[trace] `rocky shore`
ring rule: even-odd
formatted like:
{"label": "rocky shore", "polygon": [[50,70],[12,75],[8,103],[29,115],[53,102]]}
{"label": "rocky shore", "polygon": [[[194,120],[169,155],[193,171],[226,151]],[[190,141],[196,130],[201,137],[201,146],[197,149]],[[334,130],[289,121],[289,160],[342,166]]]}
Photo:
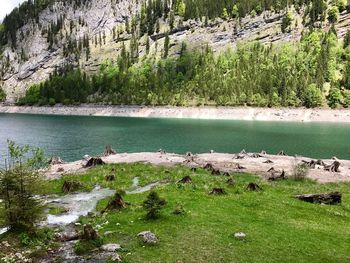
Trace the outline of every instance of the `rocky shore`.
{"label": "rocky shore", "polygon": [[200,119],[231,120],[262,121],[275,121],[298,122],[329,122],[350,123],[350,109],[340,109],[336,110],[328,109],[283,108],[264,108],[242,107],[172,107],[162,106],[158,107],[128,106],[107,106],[91,105],[69,106],[41,107],[30,106],[22,107],[16,106],[0,105],[0,113],[36,114],[51,115],[92,116],[125,117],[154,118],[177,118]]}

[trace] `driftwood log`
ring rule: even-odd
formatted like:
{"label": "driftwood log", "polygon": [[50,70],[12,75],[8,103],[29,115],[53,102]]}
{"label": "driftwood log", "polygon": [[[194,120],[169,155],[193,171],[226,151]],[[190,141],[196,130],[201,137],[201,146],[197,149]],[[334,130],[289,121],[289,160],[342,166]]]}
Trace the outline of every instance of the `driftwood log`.
{"label": "driftwood log", "polygon": [[340,172],[339,167],[340,167],[340,163],[339,161],[335,161],[330,165],[325,165],[324,168],[326,171],[335,172]]}
{"label": "driftwood log", "polygon": [[80,182],[75,180],[65,180],[62,187],[62,192],[67,193],[75,192],[76,191],[84,187],[83,183]]}
{"label": "driftwood log", "polygon": [[341,203],[342,199],[342,194],[338,192],[334,192],[332,193],[312,194],[308,194],[296,195],[293,197],[306,202],[313,203],[326,204],[333,205]]}
{"label": "driftwood log", "polygon": [[106,163],[99,157],[91,157],[87,162],[84,167],[86,168],[91,167],[97,166],[99,165],[103,165]]}

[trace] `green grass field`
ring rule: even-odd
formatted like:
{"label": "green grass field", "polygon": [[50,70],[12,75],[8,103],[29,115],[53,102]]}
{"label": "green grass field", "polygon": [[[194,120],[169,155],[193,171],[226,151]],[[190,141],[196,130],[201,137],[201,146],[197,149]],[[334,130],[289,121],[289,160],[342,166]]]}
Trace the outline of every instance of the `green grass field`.
{"label": "green grass field", "polygon": [[[142,203],[148,193],[123,196],[125,201],[131,204],[121,212],[109,212],[101,216],[80,219],[82,223],[90,223],[104,226],[99,231],[104,243],[120,243],[124,249],[120,254],[125,262],[323,262],[350,262],[350,184],[320,184],[310,181],[298,182],[290,180],[272,183],[268,183],[255,176],[243,174],[232,175],[237,184],[233,188],[226,185],[227,176],[214,177],[204,170],[192,172],[187,167],[166,168],[140,164],[117,165],[95,168],[83,175],[68,176],[49,183],[47,192],[59,193],[65,179],[76,179],[85,183],[88,189],[99,183],[103,187],[126,190],[131,186],[133,177],[139,176],[141,185],[160,180],[168,180],[171,184],[160,186],[155,189],[167,202],[161,218],[155,221],[146,221]],[[335,206],[330,206],[305,203],[290,197],[295,194],[323,192],[338,191],[343,192],[343,204]],[[137,233],[146,230],[154,232],[161,240],[157,246],[144,246],[136,237]],[[264,189],[260,192],[249,192],[244,189],[249,182],[256,182]],[[180,187],[174,182],[189,174],[194,183]],[[227,194],[223,196],[213,196],[208,194],[213,187],[224,187]],[[116,168],[116,182],[105,182],[104,177],[109,174],[112,168]],[[186,211],[186,215],[176,215],[172,213],[177,204],[182,204]],[[246,241],[237,240],[232,236],[236,232],[244,232],[247,236]],[[106,205],[108,200],[103,200],[97,205],[100,212]],[[105,231],[114,231],[113,235],[103,236]]]}

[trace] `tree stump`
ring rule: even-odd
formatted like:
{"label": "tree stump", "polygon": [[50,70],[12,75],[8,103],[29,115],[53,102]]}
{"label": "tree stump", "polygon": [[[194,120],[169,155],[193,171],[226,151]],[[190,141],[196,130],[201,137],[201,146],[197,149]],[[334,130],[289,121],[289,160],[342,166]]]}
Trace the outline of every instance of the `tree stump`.
{"label": "tree stump", "polygon": [[239,155],[235,155],[234,159],[243,159],[246,157],[244,155],[238,154]]}
{"label": "tree stump", "polygon": [[191,169],[189,169],[193,172],[196,172],[197,170],[197,168],[195,167],[191,167]]}
{"label": "tree stump", "polygon": [[230,173],[229,172],[225,172],[224,171],[223,176],[229,177],[230,175]]}
{"label": "tree stump", "polygon": [[260,154],[263,155],[267,155],[267,152],[264,150],[262,150]]}
{"label": "tree stump", "polygon": [[65,180],[62,187],[62,192],[67,193],[75,192],[76,191],[84,187],[83,183],[80,182],[75,180]]}
{"label": "tree stump", "polygon": [[112,149],[111,145],[107,145],[104,152],[104,156],[116,155],[114,154],[118,153],[113,149]]}
{"label": "tree stump", "polygon": [[338,192],[333,192],[333,193],[313,194],[309,194],[295,195],[294,198],[296,198],[302,201],[313,203],[325,204],[332,205],[338,204],[342,202],[342,194]]}
{"label": "tree stump", "polygon": [[124,208],[125,208],[125,203],[123,199],[121,194],[120,193],[116,193],[113,197],[109,202],[107,206],[102,212],[104,212],[114,210],[120,211],[121,210]]}
{"label": "tree stump", "polygon": [[262,156],[261,155],[257,153],[253,153],[250,157],[255,158],[261,158]]}
{"label": "tree stump", "polygon": [[329,165],[325,165],[324,168],[326,171],[335,172],[340,172],[339,168],[340,166],[340,162],[338,161],[334,161],[333,164]]}
{"label": "tree stump", "polygon": [[53,158],[52,156],[48,162],[49,165],[53,165],[64,164],[64,162],[60,157],[56,157],[54,156]]}
{"label": "tree stump", "polygon": [[283,156],[287,156],[287,154],[282,150],[276,155]]}
{"label": "tree stump", "polygon": [[271,175],[268,179],[268,181],[274,181],[283,180],[287,179],[285,175],[285,171],[284,170],[280,173],[277,171],[276,171],[273,173]]}
{"label": "tree stump", "polygon": [[115,181],[115,175],[107,175],[105,178],[106,181],[108,182]]}
{"label": "tree stump", "polygon": [[91,167],[97,166],[99,165],[103,165],[106,163],[99,157],[91,157],[87,162],[84,167],[86,168]]}
{"label": "tree stump", "polygon": [[255,191],[257,192],[262,190],[260,186],[255,183],[249,183],[246,188],[247,190],[251,191]]}
{"label": "tree stump", "polygon": [[222,188],[213,188],[213,189],[210,193],[210,195],[222,195],[226,194],[224,189]]}
{"label": "tree stump", "polygon": [[184,177],[180,180],[176,183],[187,184],[192,183],[192,178],[190,176],[186,176]]}
{"label": "tree stump", "polygon": [[247,168],[242,166],[238,163],[236,165],[236,169],[240,170],[244,170]]}
{"label": "tree stump", "polygon": [[93,229],[92,225],[88,224],[86,225],[84,225],[83,232],[81,235],[81,239],[88,241],[93,240],[97,240],[99,238],[97,232]]}
{"label": "tree stump", "polygon": [[221,174],[220,170],[218,169],[213,169],[211,173],[212,175],[216,176],[220,176]]}
{"label": "tree stump", "polygon": [[235,186],[235,181],[231,178],[227,180],[226,183],[227,185],[231,187]]}
{"label": "tree stump", "polygon": [[212,164],[211,163],[207,163],[203,168],[206,170],[210,171],[214,170],[214,168]]}
{"label": "tree stump", "polygon": [[246,155],[247,153],[245,149],[243,149],[240,153],[240,155]]}

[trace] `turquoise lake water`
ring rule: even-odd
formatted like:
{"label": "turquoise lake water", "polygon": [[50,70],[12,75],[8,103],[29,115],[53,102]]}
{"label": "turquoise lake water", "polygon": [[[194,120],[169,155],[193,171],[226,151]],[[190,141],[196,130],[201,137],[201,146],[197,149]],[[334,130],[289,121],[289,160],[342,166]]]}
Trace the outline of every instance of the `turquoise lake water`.
{"label": "turquoise lake water", "polygon": [[57,155],[68,161],[81,159],[84,154],[95,155],[103,152],[105,145],[111,145],[120,152],[131,152],[156,151],[161,148],[168,152],[183,153],[190,151],[194,153],[201,153],[208,152],[212,149],[218,152],[234,153],[245,149],[252,152],[259,152],[264,149],[269,153],[276,153],[282,149],[290,155],[298,154],[315,158],[330,158],[335,155],[339,158],[350,159],[350,124],[266,122],[244,121],[204,120],[180,119],[152,119],[105,117],[84,117],[4,114],[0,114],[0,147],[1,163],[6,155],[7,138],[13,140],[20,144],[26,144],[43,148],[47,155]]}

